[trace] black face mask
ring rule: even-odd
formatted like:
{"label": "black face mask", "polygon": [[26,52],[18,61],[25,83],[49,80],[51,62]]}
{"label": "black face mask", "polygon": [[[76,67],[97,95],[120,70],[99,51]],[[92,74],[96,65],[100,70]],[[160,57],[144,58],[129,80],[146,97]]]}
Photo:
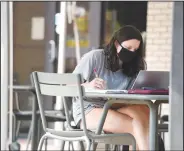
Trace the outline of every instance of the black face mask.
{"label": "black face mask", "polygon": [[135,57],[136,53],[136,52],[131,51],[127,49],[122,46],[121,45],[122,48],[118,54],[120,60],[127,63],[128,62],[129,62]]}

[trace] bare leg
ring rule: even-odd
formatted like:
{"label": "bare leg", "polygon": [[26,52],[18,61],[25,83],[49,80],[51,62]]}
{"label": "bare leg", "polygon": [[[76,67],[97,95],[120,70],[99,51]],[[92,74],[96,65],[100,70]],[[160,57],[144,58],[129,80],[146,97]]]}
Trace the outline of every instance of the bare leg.
{"label": "bare leg", "polygon": [[[147,106],[143,105],[128,105],[130,106],[115,105],[115,107],[116,111],[110,109],[108,112],[106,120],[104,124],[103,130],[107,132],[118,133],[128,133],[132,134],[135,138],[138,145],[138,148],[141,150],[149,150],[148,132],[149,130],[149,109]],[[95,129],[97,126],[98,122],[100,119],[102,113],[102,109],[100,108],[96,108],[86,115],[86,119],[87,127],[90,129]],[[116,110],[117,106],[119,106],[118,109],[117,108]]]}
{"label": "bare leg", "polygon": [[[132,119],[131,117],[121,113],[117,111],[111,110],[111,108],[108,112],[107,117],[105,121],[103,129],[105,132],[118,133],[129,133],[133,135],[134,136],[133,132],[132,123]],[[88,130],[89,129],[96,129],[97,127],[98,121],[99,121],[102,114],[103,109],[101,108],[96,108],[94,109],[86,115],[86,121]],[[81,123],[81,129],[82,127],[82,121]],[[138,150],[138,145],[137,148]]]}
{"label": "bare leg", "polygon": [[125,114],[129,116],[133,119],[132,121],[133,131],[134,137],[135,137],[138,144],[140,150],[149,150],[149,141],[148,137],[149,131],[149,108],[147,106],[143,105],[131,105],[129,106],[123,107],[118,109],[117,111],[123,114]]}
{"label": "bare leg", "polygon": [[[117,133],[132,132],[132,118],[128,116],[118,112],[110,109],[108,112],[104,125],[103,130],[107,132]],[[94,109],[86,115],[86,120],[88,130],[89,129],[96,129],[99,121],[102,114],[102,108],[96,108]],[[81,128],[82,126],[82,121],[81,123]],[[121,126],[122,125],[124,126]]]}

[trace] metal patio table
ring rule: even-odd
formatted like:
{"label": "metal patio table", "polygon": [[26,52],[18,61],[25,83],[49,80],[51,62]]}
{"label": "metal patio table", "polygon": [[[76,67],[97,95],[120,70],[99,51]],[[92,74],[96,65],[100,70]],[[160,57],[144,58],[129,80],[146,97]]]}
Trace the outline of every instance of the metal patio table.
{"label": "metal patio table", "polygon": [[38,103],[34,87],[30,85],[13,85],[13,91],[27,91],[32,93],[34,97],[32,104],[32,123],[31,121],[32,127],[32,135],[31,150],[37,150],[38,143],[40,135],[39,137],[38,133],[38,127],[39,129],[38,118],[39,118],[36,113],[37,113],[38,109]]}
{"label": "metal patio table", "polygon": [[157,146],[157,137],[158,115],[158,108],[159,104],[164,103],[168,103],[169,97],[169,95],[153,95],[127,94],[109,94],[93,92],[86,92],[85,95],[85,97],[94,98],[98,98],[96,97],[103,98],[108,98],[108,99],[103,108],[103,112],[101,116],[101,120],[99,122],[98,127],[96,133],[99,134],[102,132],[103,125],[105,121],[106,116],[109,108],[110,108],[112,104],[116,103],[135,104],[144,104],[148,106],[150,110],[149,133],[149,142],[150,150],[156,150]]}

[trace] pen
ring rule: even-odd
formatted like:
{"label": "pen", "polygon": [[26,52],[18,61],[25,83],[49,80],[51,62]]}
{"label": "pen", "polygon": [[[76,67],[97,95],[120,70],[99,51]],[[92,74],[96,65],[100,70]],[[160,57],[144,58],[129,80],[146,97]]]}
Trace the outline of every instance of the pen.
{"label": "pen", "polygon": [[[96,78],[99,78],[99,76],[98,76],[96,68],[93,69],[95,70],[93,70]],[[102,80],[104,83],[104,89],[108,89],[107,88],[106,82]],[[100,79],[100,81],[101,81],[101,80]]]}
{"label": "pen", "polygon": [[95,77],[98,78],[98,75],[96,69],[94,68]]}

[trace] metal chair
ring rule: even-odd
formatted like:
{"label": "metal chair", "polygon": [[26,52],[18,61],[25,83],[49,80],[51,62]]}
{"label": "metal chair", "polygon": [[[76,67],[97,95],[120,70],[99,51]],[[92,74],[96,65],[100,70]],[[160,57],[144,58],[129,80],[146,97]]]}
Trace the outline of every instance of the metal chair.
{"label": "metal chair", "polygon": [[[16,140],[19,136],[20,128],[22,121],[31,121],[32,119],[32,111],[30,110],[21,110],[19,104],[19,99],[18,90],[14,89],[14,107],[13,111],[14,119],[14,130],[13,135]],[[49,110],[48,109],[45,113],[47,121],[48,122],[65,122],[66,120],[66,118],[61,111]],[[26,150],[28,150],[28,146],[31,140],[32,128],[30,124],[28,135],[27,137]],[[37,116],[40,116],[40,112],[38,110],[37,112]],[[26,91],[25,92],[21,92],[21,93],[25,93]],[[39,134],[40,136],[40,132],[38,132]]]}
{"label": "metal chair", "polygon": [[[43,128],[45,133],[40,140],[38,148],[38,150],[42,150],[43,143],[46,138],[50,138],[59,139],[65,141],[82,141],[86,142],[86,150],[91,150],[91,147],[93,143],[99,143],[119,145],[125,144],[126,145],[131,145],[133,146],[133,150],[136,150],[136,143],[135,139],[132,135],[128,133],[120,134],[102,134],[98,135],[91,131],[86,128],[86,123],[84,111],[83,97],[85,92],[84,91],[83,86],[81,86],[82,81],[81,78],[80,74],[61,74],[51,73],[37,72],[33,72],[32,75],[35,88],[37,96],[39,108],[40,111]],[[43,99],[43,95],[54,96],[60,96],[64,99],[67,97],[78,97],[80,102],[81,108],[83,129],[65,130],[66,131],[51,129],[52,128],[47,128],[46,124],[46,120],[43,107],[44,100]]]}
{"label": "metal chair", "polygon": [[169,120],[168,115],[163,115],[162,117],[161,115],[159,127],[159,131],[162,137],[164,142],[165,142],[165,133],[168,132],[168,124]]}
{"label": "metal chair", "polygon": [[158,125],[158,133],[159,131],[161,138],[162,136],[162,138],[165,143],[165,134],[164,136],[165,132],[168,132],[168,122],[167,124],[168,120],[168,115],[163,115],[161,114],[162,110],[162,104],[159,105],[158,114],[158,118],[159,122]]}

